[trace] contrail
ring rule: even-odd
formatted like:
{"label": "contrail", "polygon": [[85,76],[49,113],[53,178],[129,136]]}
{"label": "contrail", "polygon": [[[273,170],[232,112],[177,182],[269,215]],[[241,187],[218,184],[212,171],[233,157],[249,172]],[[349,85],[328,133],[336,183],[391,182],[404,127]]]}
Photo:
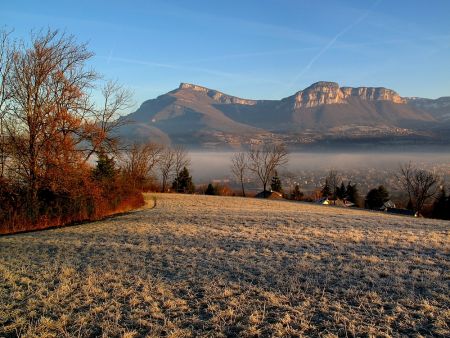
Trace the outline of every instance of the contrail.
{"label": "contrail", "polygon": [[116,42],[114,42],[113,46],[110,50],[109,54],[107,58],[107,64],[110,64],[112,57],[113,59],[114,50],[115,52]]}
{"label": "contrail", "polygon": [[282,85],[281,81],[268,80],[266,79],[249,76],[242,74],[219,71],[205,68],[184,66],[183,64],[174,64],[162,63],[150,61],[135,59],[126,58],[111,56],[101,56],[109,62],[113,61],[118,62],[137,65],[142,65],[151,67],[162,68],[177,70],[187,71],[199,73],[204,73],[212,75],[221,77],[239,79],[248,81],[272,83],[278,85]]}
{"label": "contrail", "polygon": [[289,49],[281,50],[277,50],[257,52],[241,53],[232,54],[228,54],[206,58],[193,59],[189,61],[185,61],[179,64],[193,64],[203,62],[216,61],[234,59],[247,58],[263,56],[269,56],[287,54],[294,52],[307,51],[313,51],[319,49],[318,47],[307,47],[303,48]]}
{"label": "contrail", "polygon": [[289,88],[292,88],[296,81],[305,74],[320,57],[330,48],[334,45],[337,40],[365,19],[371,12],[375,7],[377,7],[382,0],[377,0],[368,10],[355,21],[341,31],[337,34],[320,50],[318,54],[313,57],[310,61],[302,70],[299,74],[297,74],[289,84]]}
{"label": "contrail", "polygon": [[118,57],[107,57],[107,60],[112,61],[127,63],[129,64],[142,65],[153,67],[181,70],[200,72],[218,76],[227,77],[235,77],[236,74],[218,71],[209,69],[194,67],[186,67],[178,65],[172,64],[161,63],[149,61],[134,59]]}

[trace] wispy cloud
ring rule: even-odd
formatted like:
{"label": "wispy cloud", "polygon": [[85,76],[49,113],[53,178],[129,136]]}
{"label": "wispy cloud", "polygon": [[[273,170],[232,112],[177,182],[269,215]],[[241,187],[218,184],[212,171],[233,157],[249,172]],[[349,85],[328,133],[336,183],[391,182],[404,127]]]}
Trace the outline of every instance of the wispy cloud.
{"label": "wispy cloud", "polygon": [[384,45],[388,45],[393,44],[391,45],[410,44],[417,44],[417,48],[423,48],[423,42],[435,43],[439,43],[444,46],[448,46],[450,41],[450,34],[443,35],[420,36],[413,38],[407,38],[389,39],[377,41],[364,42],[356,43],[338,43],[332,48],[355,48],[375,46]]}
{"label": "wispy cloud", "polygon": [[304,48],[288,49],[278,50],[264,51],[256,52],[240,53],[219,55],[206,58],[199,58],[187,61],[180,62],[183,64],[194,64],[204,62],[218,61],[225,60],[240,59],[260,57],[268,56],[283,55],[290,54],[307,51],[311,51],[318,50],[320,47],[306,47]]}
{"label": "wispy cloud", "polygon": [[156,62],[152,61],[118,57],[106,56],[108,57],[102,57],[110,61],[112,61],[125,63],[130,64],[147,66],[151,67],[164,68],[178,70],[198,72],[205,73],[217,76],[226,77],[236,77],[238,74],[214,70],[205,68],[197,67],[187,67],[182,65],[176,64],[172,64]]}
{"label": "wispy cloud", "polygon": [[316,61],[334,45],[338,39],[345,35],[349,31],[357,25],[367,18],[374,8],[379,5],[382,0],[376,0],[372,5],[372,6],[353,22],[335,35],[309,62],[291,81],[289,84],[289,88],[292,88],[299,78],[301,78],[305,73],[309,71]]}
{"label": "wispy cloud", "polygon": [[223,27],[227,27],[229,31],[235,30],[241,35],[247,35],[278,39],[279,40],[286,40],[305,43],[312,45],[322,44],[326,41],[325,37],[317,34],[314,30],[304,30],[283,25],[263,22],[254,20],[227,16],[222,13],[213,13],[205,11],[195,10],[189,8],[189,2],[182,2],[182,5],[164,1],[160,3],[163,4],[167,15],[185,20],[189,20],[196,24],[200,23],[213,27],[218,26]]}
{"label": "wispy cloud", "polygon": [[[279,85],[283,84],[282,82],[274,80],[257,77],[251,74],[233,73],[215,70],[213,69],[198,67],[191,67],[180,64],[163,63],[145,60],[133,59],[128,58],[105,56],[100,57],[107,60],[111,62],[119,62],[129,64],[160,68],[170,69],[179,71],[186,72],[202,73],[215,76],[213,78],[220,77],[242,81],[250,83],[269,83]],[[183,73],[179,73],[178,76],[182,78],[186,75]]]}

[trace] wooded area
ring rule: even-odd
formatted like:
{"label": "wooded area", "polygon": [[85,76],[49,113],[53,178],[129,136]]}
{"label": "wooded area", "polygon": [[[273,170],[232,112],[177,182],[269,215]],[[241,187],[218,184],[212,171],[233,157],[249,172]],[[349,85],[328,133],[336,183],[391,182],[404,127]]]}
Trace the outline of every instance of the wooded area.
{"label": "wooded area", "polygon": [[[77,43],[74,37],[54,30],[32,34],[30,42],[12,40],[9,32],[2,31],[0,35],[0,170],[0,233],[6,233],[37,229],[79,221],[97,219],[109,214],[143,205],[143,199],[137,187],[128,185],[123,172],[117,169],[112,159],[118,151],[118,140],[112,133],[124,120],[117,119],[118,113],[130,106],[131,93],[114,82],[102,82],[98,74],[86,65],[92,54],[84,44]],[[102,83],[100,90],[104,99],[101,105],[93,103],[92,90],[96,89]],[[97,159],[97,165],[93,170],[92,163]]]}

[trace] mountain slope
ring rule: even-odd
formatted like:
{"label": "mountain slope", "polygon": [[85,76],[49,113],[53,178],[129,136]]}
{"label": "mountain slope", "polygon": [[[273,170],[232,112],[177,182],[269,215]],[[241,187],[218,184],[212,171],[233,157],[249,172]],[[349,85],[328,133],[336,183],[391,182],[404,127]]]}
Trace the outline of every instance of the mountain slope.
{"label": "mountain slope", "polygon": [[201,86],[185,83],[180,84],[179,88],[151,100],[144,102],[138,110],[126,117],[135,123],[121,130],[121,134],[129,138],[150,139],[157,142],[170,142],[196,146],[219,147],[237,147],[247,144],[265,141],[269,138],[273,140],[283,140],[293,145],[304,142],[310,143],[328,137],[349,137],[355,140],[374,136],[381,137],[412,137],[417,136],[431,138],[435,137],[441,123],[450,122],[450,103],[443,98],[437,103],[432,100],[402,98],[392,90],[384,88],[362,87],[357,88],[341,87],[335,82],[317,82],[309,87],[281,100],[255,100],[243,99]]}
{"label": "mountain slope", "polygon": [[255,105],[244,107],[240,105],[224,105],[220,107],[227,115],[235,120],[280,132],[289,131],[299,131],[308,129],[317,130],[325,130],[338,127],[352,125],[404,127],[410,127],[425,122],[435,122],[435,117],[421,110],[409,106],[403,98],[393,91],[385,88],[371,88],[363,87],[359,88],[339,87],[336,83],[328,82],[319,82],[294,95],[278,101],[260,101]]}
{"label": "mountain slope", "polygon": [[433,100],[434,99],[421,98],[407,98],[408,105],[412,106],[421,110],[428,112],[439,121],[445,121],[450,122],[450,97],[443,97]]}
{"label": "mountain slope", "polygon": [[[147,137],[155,137],[156,130],[165,135],[169,135],[171,140],[176,143],[183,143],[194,144],[200,142],[216,141],[218,135],[253,135],[264,134],[265,131],[249,125],[235,121],[223,113],[215,104],[220,103],[247,104],[245,100],[232,97],[203,87],[187,84],[181,84],[179,88],[166,94],[160,96],[155,99],[144,102],[137,111],[126,117],[134,123],[135,128],[141,130],[140,137],[145,137],[148,132]],[[122,132],[128,134],[130,130]],[[129,129],[134,127],[130,124]],[[146,125],[150,129],[145,129]]]}

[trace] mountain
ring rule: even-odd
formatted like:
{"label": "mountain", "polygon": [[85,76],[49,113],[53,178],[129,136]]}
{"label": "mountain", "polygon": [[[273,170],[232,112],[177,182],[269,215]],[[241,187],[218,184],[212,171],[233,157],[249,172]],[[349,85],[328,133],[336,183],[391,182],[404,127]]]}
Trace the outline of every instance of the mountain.
{"label": "mountain", "polygon": [[220,92],[196,85],[182,83],[179,88],[156,98],[144,102],[137,111],[124,118],[133,121],[121,130],[121,134],[127,138],[143,140],[148,139],[164,143],[170,142],[191,145],[209,144],[213,145],[225,137],[227,139],[226,143],[233,144],[233,138],[241,138],[245,135],[263,135],[268,133],[257,127],[236,121],[229,117],[215,105],[221,104],[244,105],[256,104],[256,101],[246,100],[227,95]]}
{"label": "mountain", "polygon": [[435,118],[440,121],[446,121],[450,122],[450,97],[443,97],[436,99],[432,99],[413,97],[411,98],[406,98],[406,102],[410,105],[421,110],[429,112]]}
{"label": "mountain", "polygon": [[441,98],[436,100],[416,98],[403,98],[391,89],[367,87],[341,87],[335,82],[317,82],[307,88],[280,100],[251,100],[228,95],[219,91],[193,84],[181,83],[177,89],[143,103],[138,110],[124,118],[134,122],[120,129],[121,135],[129,139],[150,140],[155,142],[183,144],[194,147],[215,148],[236,148],[246,145],[270,140],[286,142],[291,146],[326,144],[351,144],[380,142],[384,144],[433,143],[447,142],[446,136],[441,134],[450,126],[450,98]]}

